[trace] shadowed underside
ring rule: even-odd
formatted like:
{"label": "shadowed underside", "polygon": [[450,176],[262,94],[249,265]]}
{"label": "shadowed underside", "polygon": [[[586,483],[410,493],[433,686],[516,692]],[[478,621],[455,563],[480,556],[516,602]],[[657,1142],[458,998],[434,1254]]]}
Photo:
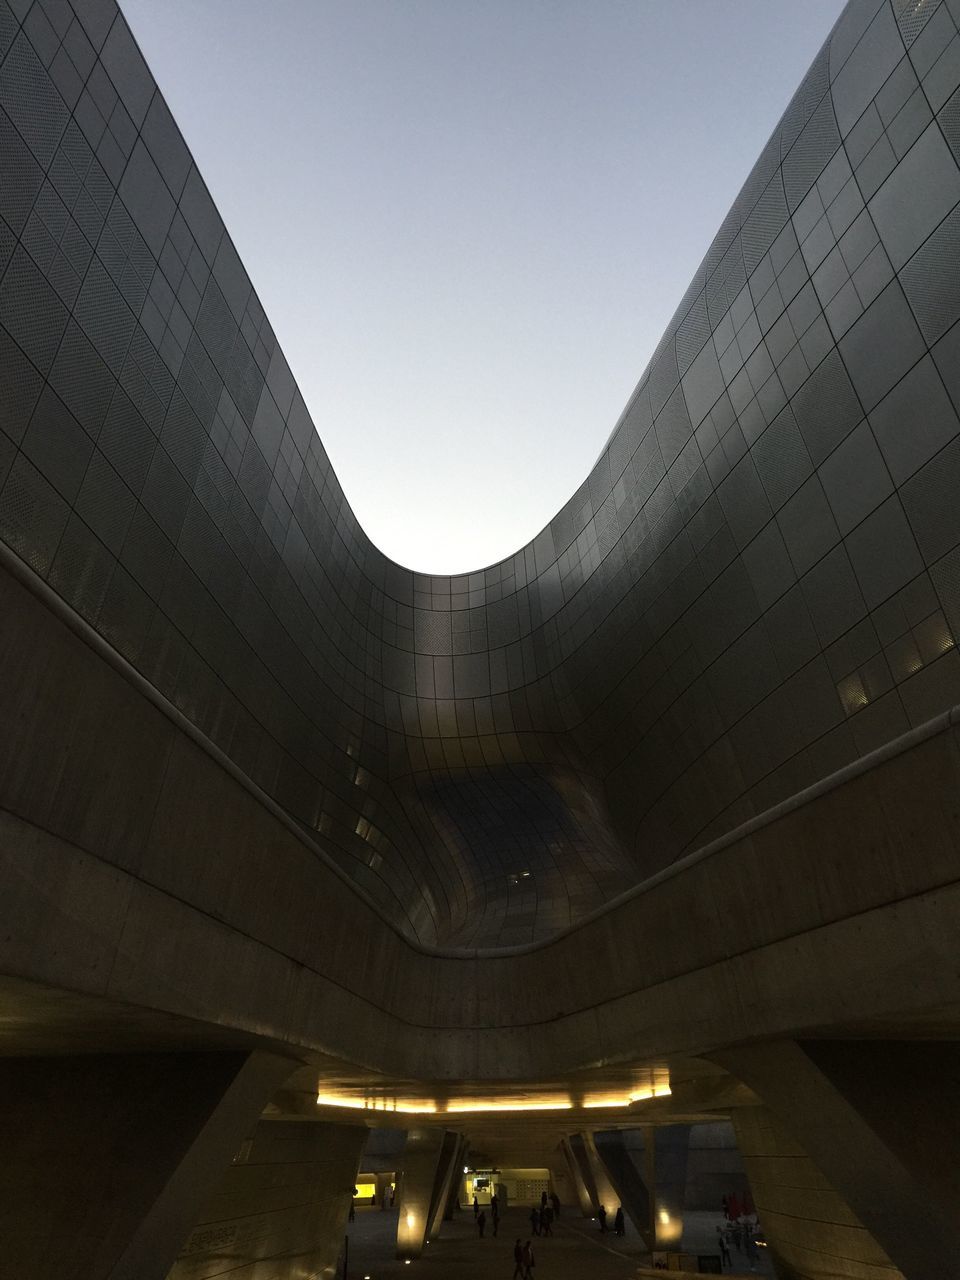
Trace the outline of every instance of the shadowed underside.
{"label": "shadowed underside", "polygon": [[369,543],[347,504],[270,326],[186,147],[122,19],[110,5],[88,5],[76,35],[41,46],[0,2],[0,266],[0,537],[267,794],[308,830],[393,921],[420,941],[484,947],[545,938],[674,860],[959,700],[960,528],[955,509],[960,473],[960,274],[959,4],[852,0],[773,132],[591,474],[545,530],[508,560],[472,574],[436,578],[401,569]]}

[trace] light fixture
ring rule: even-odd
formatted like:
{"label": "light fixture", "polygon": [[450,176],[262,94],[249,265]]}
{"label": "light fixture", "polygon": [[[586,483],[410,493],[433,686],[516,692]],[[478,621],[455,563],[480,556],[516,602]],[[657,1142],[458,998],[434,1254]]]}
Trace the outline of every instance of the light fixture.
{"label": "light fixture", "polygon": [[509,1103],[491,1099],[474,1099],[462,1101],[453,1101],[448,1104],[446,1110],[450,1113],[485,1112],[523,1112],[572,1109],[572,1101],[553,1098],[538,1102]]}

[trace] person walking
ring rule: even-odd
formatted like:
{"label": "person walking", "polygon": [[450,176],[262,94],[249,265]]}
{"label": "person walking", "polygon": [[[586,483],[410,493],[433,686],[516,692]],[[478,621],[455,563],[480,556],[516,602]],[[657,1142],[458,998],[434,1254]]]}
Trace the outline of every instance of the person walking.
{"label": "person walking", "polygon": [[541,1218],[539,1209],[536,1206],[531,1209],[530,1218],[532,1233],[535,1236],[539,1236],[541,1227]]}
{"label": "person walking", "polygon": [[547,1206],[548,1197],[547,1192],[545,1189],[541,1194],[541,1211]]}
{"label": "person walking", "polygon": [[497,1238],[500,1217],[498,1201],[496,1196],[494,1196],[491,1203],[492,1236]]}
{"label": "person walking", "polygon": [[600,1204],[597,1215],[600,1225],[600,1229],[601,1233],[605,1233],[607,1229],[606,1224],[607,1212],[604,1205]]}
{"label": "person walking", "polygon": [[555,1219],[559,1219],[560,1213],[560,1202],[559,1197],[555,1191],[551,1193],[551,1200]]}
{"label": "person walking", "polygon": [[476,1221],[479,1238],[483,1239],[486,1220],[486,1214],[482,1209],[478,1215]]}
{"label": "person walking", "polygon": [[516,1238],[513,1253],[515,1264],[512,1280],[522,1280],[523,1276],[523,1248],[520,1238]]}
{"label": "person walking", "polygon": [[618,1206],[615,1218],[615,1233],[617,1237],[623,1237],[625,1234],[625,1221],[622,1206]]}
{"label": "person walking", "polygon": [[475,1219],[477,1218],[479,1211],[479,1203],[476,1193],[473,1198],[473,1211]]}
{"label": "person walking", "polygon": [[547,1206],[540,1210],[541,1235],[546,1236],[552,1236],[552,1230],[553,1212],[551,1207]]}
{"label": "person walking", "polygon": [[528,1239],[523,1250],[523,1264],[524,1268],[523,1275],[523,1280],[532,1280],[532,1276],[535,1265],[535,1258],[531,1243]]}

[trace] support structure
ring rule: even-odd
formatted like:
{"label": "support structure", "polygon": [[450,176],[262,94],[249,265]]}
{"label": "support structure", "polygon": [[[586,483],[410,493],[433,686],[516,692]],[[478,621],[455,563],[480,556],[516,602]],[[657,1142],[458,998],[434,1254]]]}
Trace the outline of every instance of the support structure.
{"label": "support structure", "polygon": [[447,1130],[443,1135],[443,1141],[435,1177],[427,1228],[427,1239],[439,1235],[442,1223],[446,1215],[452,1187],[459,1172],[459,1159],[462,1143],[460,1135]]}
{"label": "support structure", "polygon": [[[911,1280],[935,1280],[956,1270],[960,1190],[955,1154],[960,1138],[960,1107],[956,1087],[960,1074],[960,1046],[953,1042],[791,1041],[746,1047],[712,1055],[753,1088],[771,1114],[733,1114],[757,1203],[775,1249],[789,1274],[816,1280],[837,1273],[838,1259],[861,1258],[860,1276],[896,1275],[896,1268]],[[780,1199],[778,1186],[796,1184],[795,1177],[783,1182],[782,1171],[788,1160],[800,1169],[808,1160],[818,1173],[812,1189],[800,1198],[795,1190],[789,1205]]]}
{"label": "support structure", "polygon": [[563,1137],[561,1144],[562,1155],[566,1165],[570,1182],[574,1190],[577,1204],[581,1213],[585,1217],[592,1217],[593,1209],[590,1191],[587,1186],[581,1165],[574,1148],[575,1137]]}
{"label": "support structure", "polygon": [[260,1120],[209,1196],[167,1280],[192,1280],[200,1274],[207,1280],[223,1277],[236,1280],[297,1280],[306,1275],[331,1275],[341,1248],[357,1170],[367,1131],[364,1127],[332,1124],[307,1120]]}
{"label": "support structure", "polygon": [[443,1152],[445,1135],[441,1129],[409,1129],[403,1154],[402,1181],[400,1197],[396,1257],[405,1260],[418,1258],[422,1252],[436,1197],[436,1186]]}
{"label": "support structure", "polygon": [[163,1280],[195,1221],[208,1191],[232,1161],[268,1099],[292,1069],[289,1060],[263,1053],[146,1054],[0,1059],[0,1131],[3,1135],[3,1170],[0,1212],[5,1267],[22,1280]]}

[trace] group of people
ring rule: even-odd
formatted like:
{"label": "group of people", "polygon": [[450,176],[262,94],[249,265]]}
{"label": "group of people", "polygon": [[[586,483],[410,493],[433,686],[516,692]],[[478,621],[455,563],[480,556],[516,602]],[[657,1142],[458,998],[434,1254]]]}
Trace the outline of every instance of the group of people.
{"label": "group of people", "polygon": [[559,1198],[555,1192],[550,1194],[548,1203],[548,1193],[543,1190],[539,1207],[535,1206],[531,1209],[530,1218],[532,1234],[536,1236],[548,1236],[553,1234],[552,1230],[553,1222],[560,1217],[560,1203]]}
{"label": "group of people", "polygon": [[517,1237],[514,1248],[515,1267],[512,1280],[532,1280],[533,1270],[535,1266],[535,1257],[530,1239],[521,1246],[521,1240]]}
{"label": "group of people", "polygon": [[[478,1199],[475,1194],[473,1202],[473,1209],[479,1238],[483,1238],[486,1224],[486,1212],[480,1207]],[[499,1221],[500,1217],[498,1196],[494,1194],[491,1198],[490,1207],[491,1211],[492,1233],[493,1237],[498,1236]]]}
{"label": "group of people", "polygon": [[[615,1234],[619,1237],[625,1236],[625,1220],[622,1206],[618,1206],[615,1216],[614,1223]],[[604,1205],[600,1204],[598,1208],[597,1215],[600,1225],[601,1234],[607,1232],[607,1211]]]}
{"label": "group of people", "polygon": [[722,1197],[722,1205],[725,1221],[723,1227],[717,1226],[718,1242],[722,1266],[732,1266],[731,1244],[750,1261],[751,1267],[757,1256],[756,1234],[759,1229],[759,1222],[754,1216],[755,1210],[748,1194],[741,1196],[736,1193],[731,1193]]}

